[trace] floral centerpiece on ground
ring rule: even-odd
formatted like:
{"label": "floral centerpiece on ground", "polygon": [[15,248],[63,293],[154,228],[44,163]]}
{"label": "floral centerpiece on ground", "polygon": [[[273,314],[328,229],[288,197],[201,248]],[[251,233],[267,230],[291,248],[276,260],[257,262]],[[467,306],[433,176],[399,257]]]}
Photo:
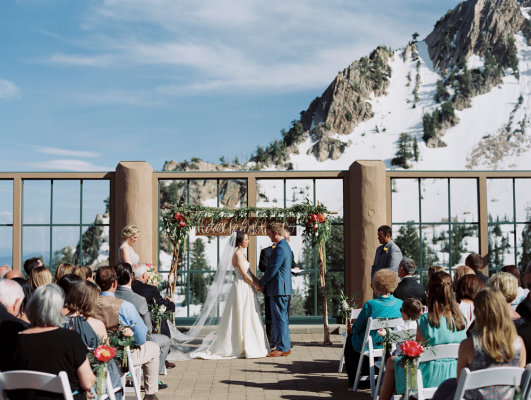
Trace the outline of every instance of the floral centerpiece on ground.
{"label": "floral centerpiece on ground", "polygon": [[114,347],[105,345],[99,345],[93,352],[89,353],[89,358],[92,368],[95,373],[97,378],[96,385],[96,392],[97,398],[100,398],[106,390],[106,364],[116,356],[116,350]]}

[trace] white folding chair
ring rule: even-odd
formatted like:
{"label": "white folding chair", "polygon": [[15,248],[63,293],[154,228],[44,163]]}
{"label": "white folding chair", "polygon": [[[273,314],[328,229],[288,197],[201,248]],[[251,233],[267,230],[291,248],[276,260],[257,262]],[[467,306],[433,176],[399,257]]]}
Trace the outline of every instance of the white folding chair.
{"label": "white folding chair", "polygon": [[[376,381],[376,386],[374,396],[374,400],[378,399],[380,387],[381,387],[384,373],[387,360],[386,356],[386,352],[384,350],[382,357],[378,374]],[[416,329],[409,329],[400,331],[393,332],[398,342],[402,342],[411,338],[414,338],[416,334]],[[396,347],[394,344],[392,349],[393,351]]]}
{"label": "white folding chair", "polygon": [[[141,366],[135,366],[132,360],[131,353],[129,347],[127,347],[126,350],[127,357],[128,373],[125,373],[122,377],[122,385],[124,389],[124,392],[133,392],[134,390],[137,400],[142,400],[140,392],[140,383],[142,371]],[[130,377],[133,383],[133,389],[126,387],[126,380]]]}
{"label": "white folding chair", "polygon": [[531,398],[531,364],[527,364],[525,369],[522,375],[520,386],[522,396],[522,400],[530,400]]}
{"label": "white folding chair", "polygon": [[[419,364],[439,359],[457,359],[458,355],[459,343],[452,343],[450,344],[446,344],[433,346],[423,351],[423,352],[419,357]],[[416,396],[418,400],[431,399],[438,387],[424,387],[422,375],[419,368],[417,372],[417,391]]]}
{"label": "white folding chair", "polygon": [[516,367],[501,366],[472,371],[465,367],[461,372],[457,389],[454,396],[454,400],[459,400],[464,399],[464,395],[466,390],[476,389],[488,386],[499,385],[504,385],[513,386],[517,382],[521,382],[521,379],[524,372],[524,368]]}
{"label": "white folding chair", "polygon": [[[348,333],[346,332],[342,334],[344,336],[344,340],[342,349],[340,357],[339,364],[338,373],[341,373],[343,369],[344,365],[344,351],[345,349]],[[361,308],[357,309],[352,309],[351,311],[350,320],[356,319],[359,315],[361,311]]]}
{"label": "white folding chair", "polygon": [[0,372],[0,400],[8,399],[4,391],[11,390],[26,389],[40,390],[55,393],[61,393],[65,400],[73,400],[73,396],[66,371],[62,371],[57,375],[35,371],[14,370],[14,371]]}
{"label": "white folding chair", "polygon": [[[122,388],[123,387],[113,387],[113,385],[109,370],[108,370],[107,366],[105,366],[106,376],[106,393],[105,393],[97,400],[106,400],[104,399],[116,400],[115,393],[119,392]],[[125,400],[125,396],[124,399]]]}
{"label": "white folding chair", "polygon": [[[375,372],[376,360],[381,358],[383,354],[383,349],[379,348],[374,348],[372,337],[370,335],[371,331],[374,331],[383,328],[387,325],[391,328],[393,328],[399,324],[404,322],[402,318],[390,319],[387,320],[383,319],[374,319],[370,316],[367,321],[367,325],[362,346],[353,387],[353,391],[357,390],[360,380],[370,380],[371,397],[374,397],[375,393]],[[363,363],[364,357],[368,357],[369,363],[369,376],[361,376],[361,371]]]}

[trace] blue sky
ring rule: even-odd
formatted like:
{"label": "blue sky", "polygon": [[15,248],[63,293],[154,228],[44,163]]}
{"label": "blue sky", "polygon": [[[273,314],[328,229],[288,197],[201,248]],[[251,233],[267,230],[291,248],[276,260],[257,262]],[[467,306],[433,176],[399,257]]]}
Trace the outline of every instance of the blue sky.
{"label": "blue sky", "polygon": [[438,19],[457,4],[458,0],[383,0],[377,1],[343,0],[261,0],[5,0],[0,2],[0,134],[2,150],[0,171],[101,171],[114,169],[120,160],[146,160],[156,169],[161,169],[165,160],[180,161],[194,157],[216,162],[221,158],[246,160],[259,144],[266,145],[273,140],[324,90],[339,71],[380,44],[398,48],[407,43],[414,31],[425,37]]}

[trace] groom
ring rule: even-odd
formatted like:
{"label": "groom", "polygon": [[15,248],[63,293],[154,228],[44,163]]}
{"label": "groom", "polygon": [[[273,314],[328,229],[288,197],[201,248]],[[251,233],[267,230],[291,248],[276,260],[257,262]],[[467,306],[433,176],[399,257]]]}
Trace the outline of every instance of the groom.
{"label": "groom", "polygon": [[271,256],[265,273],[260,280],[260,286],[265,287],[265,291],[270,303],[272,324],[270,342],[276,343],[276,349],[270,352],[267,356],[272,357],[289,356],[291,353],[291,348],[289,327],[288,306],[290,297],[292,293],[291,275],[292,257],[292,252],[289,245],[283,236],[284,231],[283,224],[279,222],[270,222],[267,226],[267,233],[272,242],[277,243]]}

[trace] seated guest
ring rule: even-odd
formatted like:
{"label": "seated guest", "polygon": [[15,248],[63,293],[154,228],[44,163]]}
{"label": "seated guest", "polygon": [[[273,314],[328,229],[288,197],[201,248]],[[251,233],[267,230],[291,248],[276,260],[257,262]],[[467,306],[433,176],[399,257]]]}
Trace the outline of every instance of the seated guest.
{"label": "seated guest", "polygon": [[474,316],[473,312],[474,308],[474,299],[478,292],[485,287],[483,280],[474,274],[470,275],[463,275],[457,283],[455,296],[456,300],[459,304],[459,308],[466,320],[466,328],[468,329],[474,320]]}
{"label": "seated guest", "polygon": [[21,277],[12,278],[12,280],[16,281],[22,287],[24,294],[24,298],[20,307],[19,313],[17,317],[25,321],[29,324],[29,320],[25,312],[26,306],[33,292],[32,288],[28,281]]}
{"label": "seated guest", "polygon": [[20,278],[24,279],[24,276],[21,271],[17,270],[10,270],[9,272],[8,270],[4,276],[4,279],[11,279]]}
{"label": "seated guest", "polygon": [[[390,331],[392,332],[396,332],[408,330],[414,330],[416,333],[417,327],[417,321],[422,313],[423,307],[422,303],[417,299],[411,298],[404,300],[402,306],[400,310],[401,316],[404,321],[403,323],[399,324]],[[385,337],[387,329],[383,328],[378,330],[378,334],[383,337]]]}
{"label": "seated guest", "polygon": [[517,295],[518,283],[517,279],[512,274],[505,272],[498,272],[490,277],[487,282],[487,286],[499,290],[503,294],[506,300],[509,311],[512,319],[518,319],[522,317],[511,307],[511,303],[513,302]]}
{"label": "seated guest", "polygon": [[[529,295],[517,306],[516,311],[519,315],[529,321],[531,321],[531,295],[527,294]],[[525,288],[531,288],[531,262],[529,262],[526,267],[524,271],[524,275],[523,279]]]}
{"label": "seated guest", "polygon": [[[90,281],[84,280],[73,274],[66,274],[59,280],[60,286],[66,288],[65,306],[67,309],[66,319],[63,328],[73,330],[79,333],[87,349],[92,350],[102,343],[107,343],[108,339],[108,335],[104,323],[100,320],[93,318],[94,310],[100,291],[96,284]],[[121,378],[115,360],[111,360],[107,365],[113,386],[115,388],[121,387]],[[122,393],[118,392],[114,394],[118,400],[122,399]]]}
{"label": "seated guest", "polygon": [[473,253],[467,256],[465,260],[465,265],[470,267],[470,268],[474,270],[475,274],[481,278],[484,282],[486,285],[488,277],[487,276],[483,274],[482,270],[483,266],[483,260],[482,258],[479,254]]}
{"label": "seated guest", "polygon": [[[398,282],[398,278],[396,273],[389,269],[380,269],[374,275],[371,286],[374,292],[375,298],[366,302],[363,306],[361,311],[356,321],[352,327],[352,331],[348,336],[346,342],[344,355],[346,368],[348,376],[348,387],[352,388],[354,381],[359,360],[368,319],[369,317],[376,318],[400,318],[401,314],[402,300],[395,298],[391,293],[396,289]],[[374,348],[382,348],[382,336],[381,338],[376,331],[371,333]],[[363,364],[362,375],[368,375],[369,371],[368,362]]]}
{"label": "seated guest", "polygon": [[[479,292],[474,301],[475,322],[472,336],[460,343],[456,378],[452,378],[444,382],[435,393],[433,400],[453,399],[462,368],[468,368],[472,371],[501,366],[517,366],[522,368],[526,366],[526,350],[521,338],[517,334],[508,309],[505,298],[501,292],[492,288],[488,288]],[[514,399],[514,385],[507,386],[496,385],[468,391],[464,394],[466,399]]]}
{"label": "seated guest", "polygon": [[409,298],[419,299],[424,305],[426,302],[426,294],[423,286],[419,284],[413,276],[416,270],[416,265],[413,259],[409,258],[403,258],[400,262],[398,269],[398,277],[401,279],[396,289],[393,294],[395,297],[404,301]]}
{"label": "seated guest", "polygon": [[457,287],[457,283],[460,279],[462,277],[466,275],[475,275],[475,272],[470,267],[463,265],[457,267],[452,270],[453,275],[452,278],[453,283],[452,285],[454,293],[456,292]]}
{"label": "seated guest", "polygon": [[511,305],[516,306],[522,302],[527,296],[529,292],[529,289],[525,288],[525,289],[521,287],[521,276],[520,271],[517,266],[513,265],[507,265],[503,267],[502,266],[501,271],[504,272],[510,273],[513,275],[517,278],[518,284],[517,295],[515,299],[511,304]]}
{"label": "seated guest", "polygon": [[428,268],[427,273],[427,277],[428,281],[433,274],[437,272],[441,272],[441,271],[445,272],[445,268],[443,266],[437,265],[433,265],[429,267]]}
{"label": "seated guest", "polygon": [[[134,279],[132,286],[133,292],[142,296],[146,299],[148,305],[157,304],[166,306],[167,311],[175,312],[175,304],[170,298],[163,298],[158,290],[155,286],[146,283],[148,277],[146,264],[135,264],[133,267]],[[170,331],[166,320],[161,325],[161,333],[169,337],[171,337]]]}
{"label": "seated guest", "polygon": [[46,285],[52,282],[52,276],[50,272],[45,266],[40,266],[33,269],[30,274],[28,280],[33,290],[40,286]]}
{"label": "seated guest", "polygon": [[65,275],[74,273],[76,267],[72,264],[68,263],[61,263],[56,269],[53,282],[57,284],[60,279]]}
{"label": "seated guest", "polygon": [[11,266],[7,265],[1,265],[0,268],[0,279],[4,279],[5,274],[9,271],[12,270]]}
{"label": "seated guest", "polygon": [[59,285],[65,290],[65,306],[67,310],[64,328],[71,329],[77,331],[81,336],[87,348],[92,349],[96,348],[102,342],[106,342],[108,338],[107,331],[103,322],[93,317],[96,304],[100,291],[96,284],[92,282],[86,281],[73,274],[66,274],[59,281]]}
{"label": "seated guest", "polygon": [[518,312],[514,310],[511,304],[517,294],[518,282],[515,276],[506,272],[498,272],[498,273],[490,277],[486,286],[499,290],[505,298],[507,308],[516,328],[518,335],[522,338],[527,351],[526,353],[528,358],[530,358],[528,362],[531,362],[531,322],[521,316]]}
{"label": "seated guest", "polygon": [[[135,339],[135,347],[131,352],[131,356],[135,365],[141,365],[143,370],[146,394],[144,398],[147,400],[157,399],[156,394],[159,388],[158,374],[159,370],[159,363],[160,347],[155,343],[150,341],[146,341],[147,328],[135,307],[132,303],[116,298],[115,294],[117,287],[117,276],[115,271],[112,267],[106,266],[102,266],[96,272],[96,283],[102,291],[98,298],[94,313],[94,317],[103,321],[107,330],[117,330],[120,324],[133,330]],[[161,389],[168,386],[160,383]]]}
{"label": "seated guest", "polygon": [[80,277],[85,280],[93,281],[93,273],[92,269],[88,266],[79,266],[74,270],[74,274],[79,276]]}
{"label": "seated guest", "polygon": [[159,373],[164,374],[164,365],[168,368],[174,368],[176,364],[165,361],[170,351],[170,338],[164,335],[156,333],[152,333],[152,326],[151,315],[145,298],[133,292],[131,287],[133,279],[133,274],[131,265],[127,263],[118,263],[115,268],[118,280],[118,286],[115,295],[117,298],[128,301],[134,305],[145,323],[148,331],[147,336],[147,340],[152,341],[158,344],[161,350],[159,366]]}
{"label": "seated guest", "polygon": [[23,268],[25,272],[28,277],[33,269],[40,266],[44,266],[44,265],[41,259],[37,257],[36,257],[25,260],[23,267]]}
{"label": "seated guest", "polygon": [[[96,381],[88,360],[86,348],[77,332],[61,328],[64,318],[61,313],[64,302],[64,295],[62,289],[54,284],[37,287],[27,306],[27,314],[33,326],[18,334],[13,346],[13,358],[8,361],[6,370],[30,370],[56,374],[62,371],[67,373],[71,388],[75,399],[85,399],[84,391],[89,390]],[[13,395],[9,398],[28,397],[26,390],[22,396]]]}
{"label": "seated guest", "polygon": [[[419,317],[416,341],[427,342],[433,346],[442,344],[459,343],[466,338],[466,323],[454,298],[451,283],[451,277],[448,273],[441,271],[433,274],[428,282],[427,293],[427,304],[428,312]],[[425,387],[436,387],[448,378],[456,376],[457,361],[449,359],[440,359],[424,363],[419,366],[419,370],[422,374]],[[401,357],[391,357],[386,364],[386,371],[380,395],[380,400],[389,400],[395,391],[400,394],[405,393],[405,373],[400,363]]]}

